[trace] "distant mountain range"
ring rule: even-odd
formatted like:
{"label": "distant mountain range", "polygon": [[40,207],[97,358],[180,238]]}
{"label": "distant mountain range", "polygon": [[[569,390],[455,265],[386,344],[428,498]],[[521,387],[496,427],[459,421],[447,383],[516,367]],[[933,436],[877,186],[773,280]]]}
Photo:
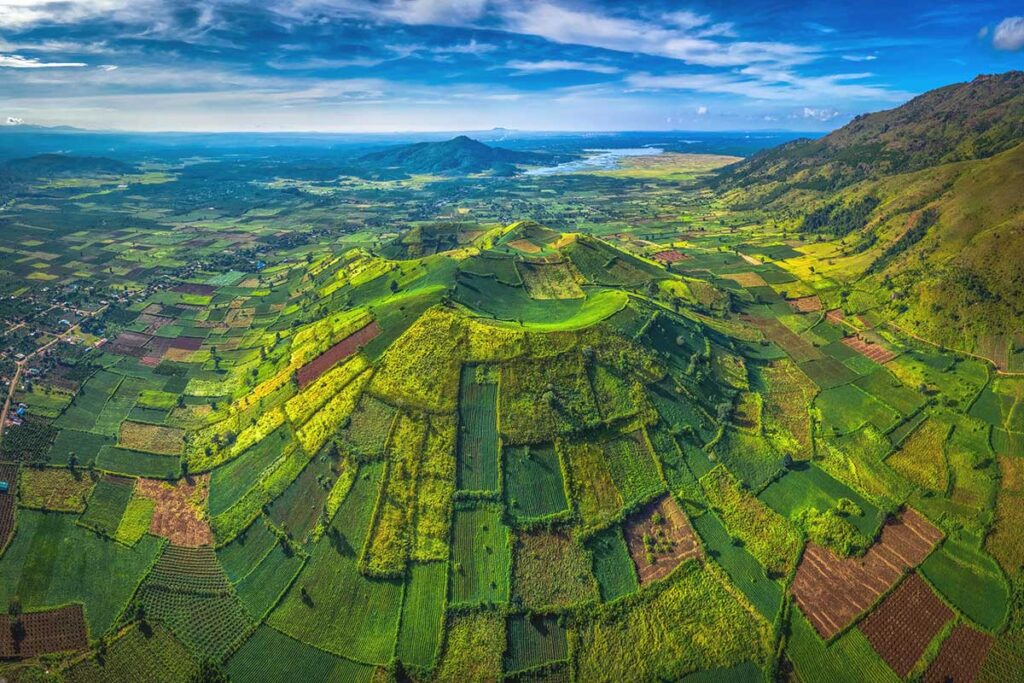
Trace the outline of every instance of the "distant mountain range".
{"label": "distant mountain range", "polygon": [[553,155],[533,152],[515,151],[486,145],[463,134],[450,140],[439,142],[424,142],[393,147],[361,156],[356,160],[357,164],[374,169],[396,169],[409,174],[463,175],[490,171],[496,175],[510,175],[515,173],[517,164],[550,164],[556,159]]}
{"label": "distant mountain range", "polygon": [[29,157],[10,160],[0,165],[0,174],[19,179],[28,180],[43,178],[70,176],[84,176],[101,174],[116,175],[132,173],[136,167],[126,163],[105,157],[78,156],[62,154],[41,154]]}
{"label": "distant mountain range", "polygon": [[727,169],[718,180],[718,188],[733,207],[765,210],[802,235],[841,240],[851,267],[838,284],[852,292],[873,293],[899,325],[960,350],[1006,349],[1024,341],[1024,238],[1024,71],[980,77],[926,93],[898,108],[859,117],[846,126],[818,140],[799,140],[765,151]]}

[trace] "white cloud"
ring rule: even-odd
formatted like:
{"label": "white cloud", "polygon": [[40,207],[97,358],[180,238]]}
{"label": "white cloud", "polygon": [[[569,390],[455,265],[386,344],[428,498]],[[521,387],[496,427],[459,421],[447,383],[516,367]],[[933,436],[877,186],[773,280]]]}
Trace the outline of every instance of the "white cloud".
{"label": "white cloud", "polygon": [[997,25],[993,34],[993,45],[996,49],[1008,51],[1016,51],[1024,48],[1024,17],[1009,17],[1005,19]]}
{"label": "white cloud", "polygon": [[625,79],[629,86],[638,90],[677,90],[737,95],[756,100],[791,100],[818,101],[823,100],[877,99],[891,101],[901,101],[910,97],[912,93],[890,90],[884,87],[852,82],[866,79],[874,75],[869,73],[853,73],[822,76],[801,76],[786,69],[775,69],[767,67],[748,67],[737,72],[721,73],[659,75],[644,73],[632,74]]}
{"label": "white cloud", "polygon": [[[505,29],[513,32],[537,36],[557,43],[574,44],[629,53],[639,53],[676,59],[691,64],[710,66],[740,66],[757,63],[796,64],[813,60],[816,51],[808,47],[776,42],[714,41],[673,24],[673,20],[649,21],[602,14],[592,11],[565,7],[544,1],[531,3],[502,5],[501,17]],[[691,13],[676,14],[674,22],[698,20]]]}
{"label": "white cloud", "polygon": [[81,62],[42,62],[35,58],[29,58],[18,55],[0,55],[0,68],[29,69],[56,68],[84,67],[88,65]]}
{"label": "white cloud", "polygon": [[698,106],[696,109],[696,114],[699,116],[703,116],[707,114],[709,109],[705,106]]}
{"label": "white cloud", "polygon": [[856,62],[874,61],[877,59],[877,55],[872,54],[864,55],[858,55],[850,54],[848,55],[843,55],[842,59],[847,61]]}
{"label": "white cloud", "polygon": [[829,108],[818,108],[804,107],[802,113],[802,118],[813,119],[819,121],[826,122],[840,116],[840,112]]}
{"label": "white cloud", "polygon": [[4,125],[14,126],[16,125],[20,125],[24,124],[24,119],[10,116],[7,116],[5,120]]}
{"label": "white cloud", "polygon": [[618,73],[622,70],[610,65],[597,63],[563,60],[544,60],[531,62],[522,60],[513,60],[505,63],[504,68],[513,70],[516,75],[526,75],[536,73],[542,73],[564,71],[581,71],[602,74],[613,74]]}
{"label": "white cloud", "polygon": [[99,65],[97,68],[102,71],[109,72],[117,70],[119,68],[117,65],[107,64]]}

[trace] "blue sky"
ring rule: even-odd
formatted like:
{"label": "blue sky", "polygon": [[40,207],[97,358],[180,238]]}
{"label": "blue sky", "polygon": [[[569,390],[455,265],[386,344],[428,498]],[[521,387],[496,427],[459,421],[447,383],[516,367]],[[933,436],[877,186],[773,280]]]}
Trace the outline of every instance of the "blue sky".
{"label": "blue sky", "polygon": [[785,2],[778,0],[721,0],[717,2],[560,0],[205,0],[201,2],[158,0],[0,0],[0,121],[140,130],[439,131],[502,127],[537,130],[828,130],[842,125],[858,113],[893,107],[926,90],[982,74],[1024,68],[1024,5],[1018,0],[955,4],[930,1]]}

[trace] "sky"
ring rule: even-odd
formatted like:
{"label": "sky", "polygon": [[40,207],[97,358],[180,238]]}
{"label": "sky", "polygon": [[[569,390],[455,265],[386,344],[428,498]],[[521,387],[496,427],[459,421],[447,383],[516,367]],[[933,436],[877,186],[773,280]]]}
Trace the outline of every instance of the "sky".
{"label": "sky", "polygon": [[766,0],[671,1],[527,0],[0,0],[0,122],[148,131],[312,131],[337,132],[466,131],[505,128],[548,131],[757,130],[827,131],[843,125],[857,114],[891,108],[931,88],[1024,67],[1024,1],[952,2],[909,0],[826,2]]}

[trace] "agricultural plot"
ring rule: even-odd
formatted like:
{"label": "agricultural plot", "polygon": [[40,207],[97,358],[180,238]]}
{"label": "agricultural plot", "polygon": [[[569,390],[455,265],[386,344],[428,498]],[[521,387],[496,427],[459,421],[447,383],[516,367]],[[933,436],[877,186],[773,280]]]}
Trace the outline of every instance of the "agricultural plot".
{"label": "agricultural plot", "polygon": [[723,568],[731,581],[766,619],[773,622],[782,606],[783,590],[779,583],[769,578],[763,567],[753,555],[731,537],[719,517],[714,512],[705,512],[694,519],[693,524],[702,540],[708,556]]}
{"label": "agricultural plot", "polygon": [[205,517],[206,498],[209,488],[209,475],[200,475],[173,483],[141,478],[137,480],[136,489],[137,495],[150,499],[154,504],[149,530],[152,534],[169,540],[173,545],[189,547],[195,547],[212,544],[212,533]]}
{"label": "agricultural plot", "polygon": [[[768,623],[748,612],[725,586],[724,577],[700,563],[687,563],[661,589],[648,593],[643,600],[622,601],[599,611],[572,633],[570,647],[576,660],[576,675],[579,680],[677,680],[686,674],[701,669],[731,666],[749,660],[762,663],[767,659],[770,646],[770,631]],[[711,633],[717,634],[713,640],[703,637]]]}
{"label": "agricultural plot", "polygon": [[72,429],[62,429],[51,446],[47,455],[47,462],[52,465],[67,466],[73,456],[78,465],[85,467],[91,466],[95,461],[98,454],[104,446],[112,445],[116,442],[113,437]]}
{"label": "agricultural plot", "polygon": [[976,623],[992,631],[998,630],[1006,618],[1009,604],[1008,588],[997,563],[973,543],[954,537],[947,537],[937,550],[930,555],[920,567],[921,574],[953,605]]}
{"label": "agricultural plot", "polygon": [[582,357],[578,352],[572,351],[550,358],[520,359],[502,366],[502,372],[499,410],[502,441],[504,445],[517,445],[550,442],[557,436],[567,434],[599,424],[600,416]]}
{"label": "agricultural plot", "polygon": [[641,584],[646,584],[663,578],[669,574],[680,564],[690,559],[701,558],[702,552],[699,541],[686,516],[673,497],[665,496],[646,506],[627,519],[623,528],[625,538]]}
{"label": "agricultural plot", "polygon": [[605,442],[602,448],[609,472],[622,497],[625,506],[630,507],[651,498],[664,490],[664,484],[661,479],[644,431],[637,431],[617,437]]}
{"label": "agricultural plot", "polygon": [[184,430],[168,427],[126,421],[121,423],[117,446],[126,449],[166,455],[180,455],[183,446]]}
{"label": "agricultural plot", "polygon": [[355,683],[369,683],[374,679],[375,667],[345,659],[310,646],[264,625],[259,627],[225,664],[225,671],[232,681],[239,683],[282,683],[292,680],[315,681],[343,681]]}
{"label": "agricultural plot", "polygon": [[166,625],[188,649],[201,657],[222,661],[237,649],[255,627],[251,617],[234,592],[211,547],[187,548],[168,545],[139,589],[135,599],[144,607],[146,619]]}
{"label": "agricultural plot", "polygon": [[358,556],[370,526],[375,500],[383,469],[382,464],[375,463],[362,468],[330,527],[313,547],[310,558],[279,604],[270,614],[267,624],[283,633],[315,647],[360,662],[385,665],[394,655],[402,606],[403,585],[401,581],[367,578],[358,572]]}
{"label": "agricultural plot", "polygon": [[342,431],[344,439],[359,453],[368,457],[375,457],[381,455],[384,451],[391,428],[398,411],[393,407],[367,394],[363,394],[355,410],[350,417],[348,426]]}
{"label": "agricultural plot", "polygon": [[584,293],[577,281],[568,262],[558,262],[554,263],[520,260],[515,263],[522,281],[527,292],[531,298],[539,300],[562,299],[575,299],[585,297]]}
{"label": "agricultural plot", "polygon": [[638,580],[629,549],[618,526],[613,526],[591,537],[586,544],[593,558],[593,573],[599,587],[601,599],[608,602],[633,592],[638,588]]}
{"label": "agricultural plot", "polygon": [[862,335],[844,337],[841,342],[851,349],[874,362],[879,364],[883,364],[887,363],[895,358],[896,354],[877,341],[874,341]]}
{"label": "agricultural plot", "polygon": [[[23,507],[60,512],[81,513],[85,511],[87,502],[98,479],[92,472],[50,468],[39,469],[33,468],[25,468],[20,472],[19,491],[20,503]],[[6,476],[0,472],[0,479]]]}
{"label": "agricultural plot", "polygon": [[258,482],[265,471],[274,463],[294,448],[294,438],[290,429],[286,426],[282,426],[226,464],[213,470],[210,481],[208,506],[211,515],[219,515],[240,499],[248,490]]}
{"label": "agricultural plot", "polygon": [[888,370],[881,368],[855,381],[854,384],[879,400],[887,404],[905,416],[912,415],[925,404],[927,398],[920,393],[906,386],[892,375]]}
{"label": "agricultural plot", "polygon": [[898,518],[884,525],[879,538],[867,551],[863,557],[842,559],[813,543],[806,548],[790,588],[796,602],[821,636],[827,639],[842,630],[894,584],[905,570],[914,568],[924,560],[942,536],[941,532],[915,511],[908,509]]}
{"label": "agricultural plot", "polygon": [[720,464],[701,478],[700,482],[710,505],[719,515],[730,533],[738,537],[771,576],[783,576],[787,574],[795,562],[802,540],[795,527],[787,520],[742,488],[738,480]]}
{"label": "agricultural plot", "polygon": [[506,646],[506,625],[504,615],[492,610],[480,610],[463,613],[453,613],[446,623],[445,647],[435,674],[437,681],[497,681],[503,676],[503,657]]}
{"label": "agricultural plot", "polygon": [[337,476],[336,472],[341,468],[340,458],[330,450],[313,457],[302,471],[275,500],[265,507],[271,521],[297,541],[304,541],[322,519],[327,499]]}
{"label": "agricultural plot", "polygon": [[566,632],[555,617],[543,617],[539,615],[511,615],[508,619],[507,630],[508,644],[505,656],[505,670],[509,673],[521,672],[565,660],[568,655]]}
{"label": "agricultural plot", "polygon": [[823,423],[838,434],[849,434],[869,423],[884,433],[899,423],[900,417],[894,410],[853,385],[844,385],[822,391],[815,400],[815,406],[820,412]]}
{"label": "agricultural plot", "polygon": [[365,326],[351,334],[330,348],[315,359],[304,365],[296,371],[296,378],[299,389],[304,388],[341,361],[354,354],[380,334],[382,330],[376,321],[372,321]]}
{"label": "agricultural plot", "polygon": [[905,678],[924,653],[929,644],[954,614],[934,593],[924,580],[914,572],[857,626],[882,658],[901,678]]}
{"label": "agricultural plot", "polygon": [[950,476],[946,459],[944,455],[945,443],[952,426],[938,418],[932,417],[923,422],[915,431],[906,438],[899,450],[888,457],[885,462],[894,470],[910,481],[924,488],[944,494],[948,490]]}
{"label": "agricultural plot", "polygon": [[[802,464],[790,468],[789,472],[775,481],[758,494],[758,499],[789,520],[796,520],[801,512],[812,508],[821,511],[833,509],[842,512],[844,518],[853,524],[858,530],[869,538],[875,537],[884,520],[881,510],[850,487],[834,478],[815,464]],[[842,504],[843,500],[850,501],[854,505]]]}
{"label": "agricultural plot", "polygon": [[280,599],[304,565],[304,558],[290,550],[280,545],[275,547],[239,581],[233,585],[241,602],[255,619],[262,621]]}
{"label": "agricultural plot", "polygon": [[832,683],[843,680],[854,670],[863,680],[881,683],[897,683],[900,679],[881,659],[861,632],[857,629],[851,629],[832,642],[825,644],[806,617],[794,608],[791,613],[785,653],[801,681],[808,683]]}
{"label": "agricultural plot", "polygon": [[582,440],[567,439],[557,443],[563,458],[567,459],[572,481],[572,498],[575,502],[585,528],[600,528],[617,516],[623,505],[623,499],[614,481],[604,458],[603,448],[599,444]]}
{"label": "agricultural plot", "polygon": [[171,479],[177,478],[181,471],[181,464],[178,457],[125,449],[105,444],[100,450],[96,459],[95,466],[100,470],[122,475]]}
{"label": "agricultural plot", "polygon": [[568,510],[568,505],[560,460],[552,443],[543,445],[508,447],[503,449],[505,482],[504,495],[507,508],[515,518],[525,520],[549,516]]}
{"label": "agricultural plot", "polygon": [[444,628],[448,570],[446,563],[442,562],[411,563],[405,589],[396,655],[405,665],[427,669],[431,668],[439,653]]}
{"label": "agricultural plot", "polygon": [[455,511],[452,529],[452,559],[450,569],[450,581],[449,600],[453,605],[507,602],[510,590],[511,546],[510,533],[501,520],[501,516],[496,510],[484,509],[460,510]]}
{"label": "agricultural plot", "polygon": [[157,680],[169,683],[186,683],[198,674],[199,667],[187,650],[166,628],[156,624],[145,635],[139,626],[131,627],[119,634],[107,645],[105,654],[101,657],[95,655],[77,662],[61,673],[66,683],[150,683]]}
{"label": "agricultural plot", "polygon": [[[88,637],[82,605],[76,604],[50,610],[25,613],[16,618],[8,614],[0,615],[0,659],[25,659],[47,654],[80,651],[88,648]],[[21,633],[15,638],[16,623]]]}
{"label": "agricultural plot", "polygon": [[84,526],[95,530],[110,537],[114,536],[122,516],[133,493],[135,480],[111,476],[104,476],[98,480],[88,501],[85,511],[79,519],[79,523]]}
{"label": "agricultural plot", "polygon": [[976,681],[993,643],[992,637],[962,624],[958,624],[940,646],[938,654],[926,670],[922,678],[923,683],[944,683],[948,681]]}
{"label": "agricultural plot", "polygon": [[152,565],[160,549],[161,542],[154,538],[144,538],[132,548],[102,537],[76,524],[73,515],[22,510],[18,514],[18,532],[0,560],[0,602],[5,603],[17,595],[25,611],[34,611],[71,603],[83,603],[90,634],[104,634],[130,600],[137,585]]}
{"label": "agricultural plot", "polygon": [[0,481],[8,482],[8,490],[0,494],[0,557],[4,550],[15,529],[16,515],[15,510],[17,503],[17,494],[18,466],[10,464],[0,464]]}
{"label": "agricultural plot", "polygon": [[561,610],[597,599],[599,591],[596,581],[591,573],[591,562],[582,544],[563,533],[556,532],[534,531],[519,534],[514,545],[514,559],[512,567],[512,594],[517,603],[532,611],[552,611]]}
{"label": "agricultural plot", "polygon": [[497,429],[497,414],[498,384],[491,382],[479,383],[476,366],[464,365],[461,371],[459,398],[459,428],[457,470],[457,489],[463,490],[496,491],[499,485],[499,474],[498,470],[499,448]]}

